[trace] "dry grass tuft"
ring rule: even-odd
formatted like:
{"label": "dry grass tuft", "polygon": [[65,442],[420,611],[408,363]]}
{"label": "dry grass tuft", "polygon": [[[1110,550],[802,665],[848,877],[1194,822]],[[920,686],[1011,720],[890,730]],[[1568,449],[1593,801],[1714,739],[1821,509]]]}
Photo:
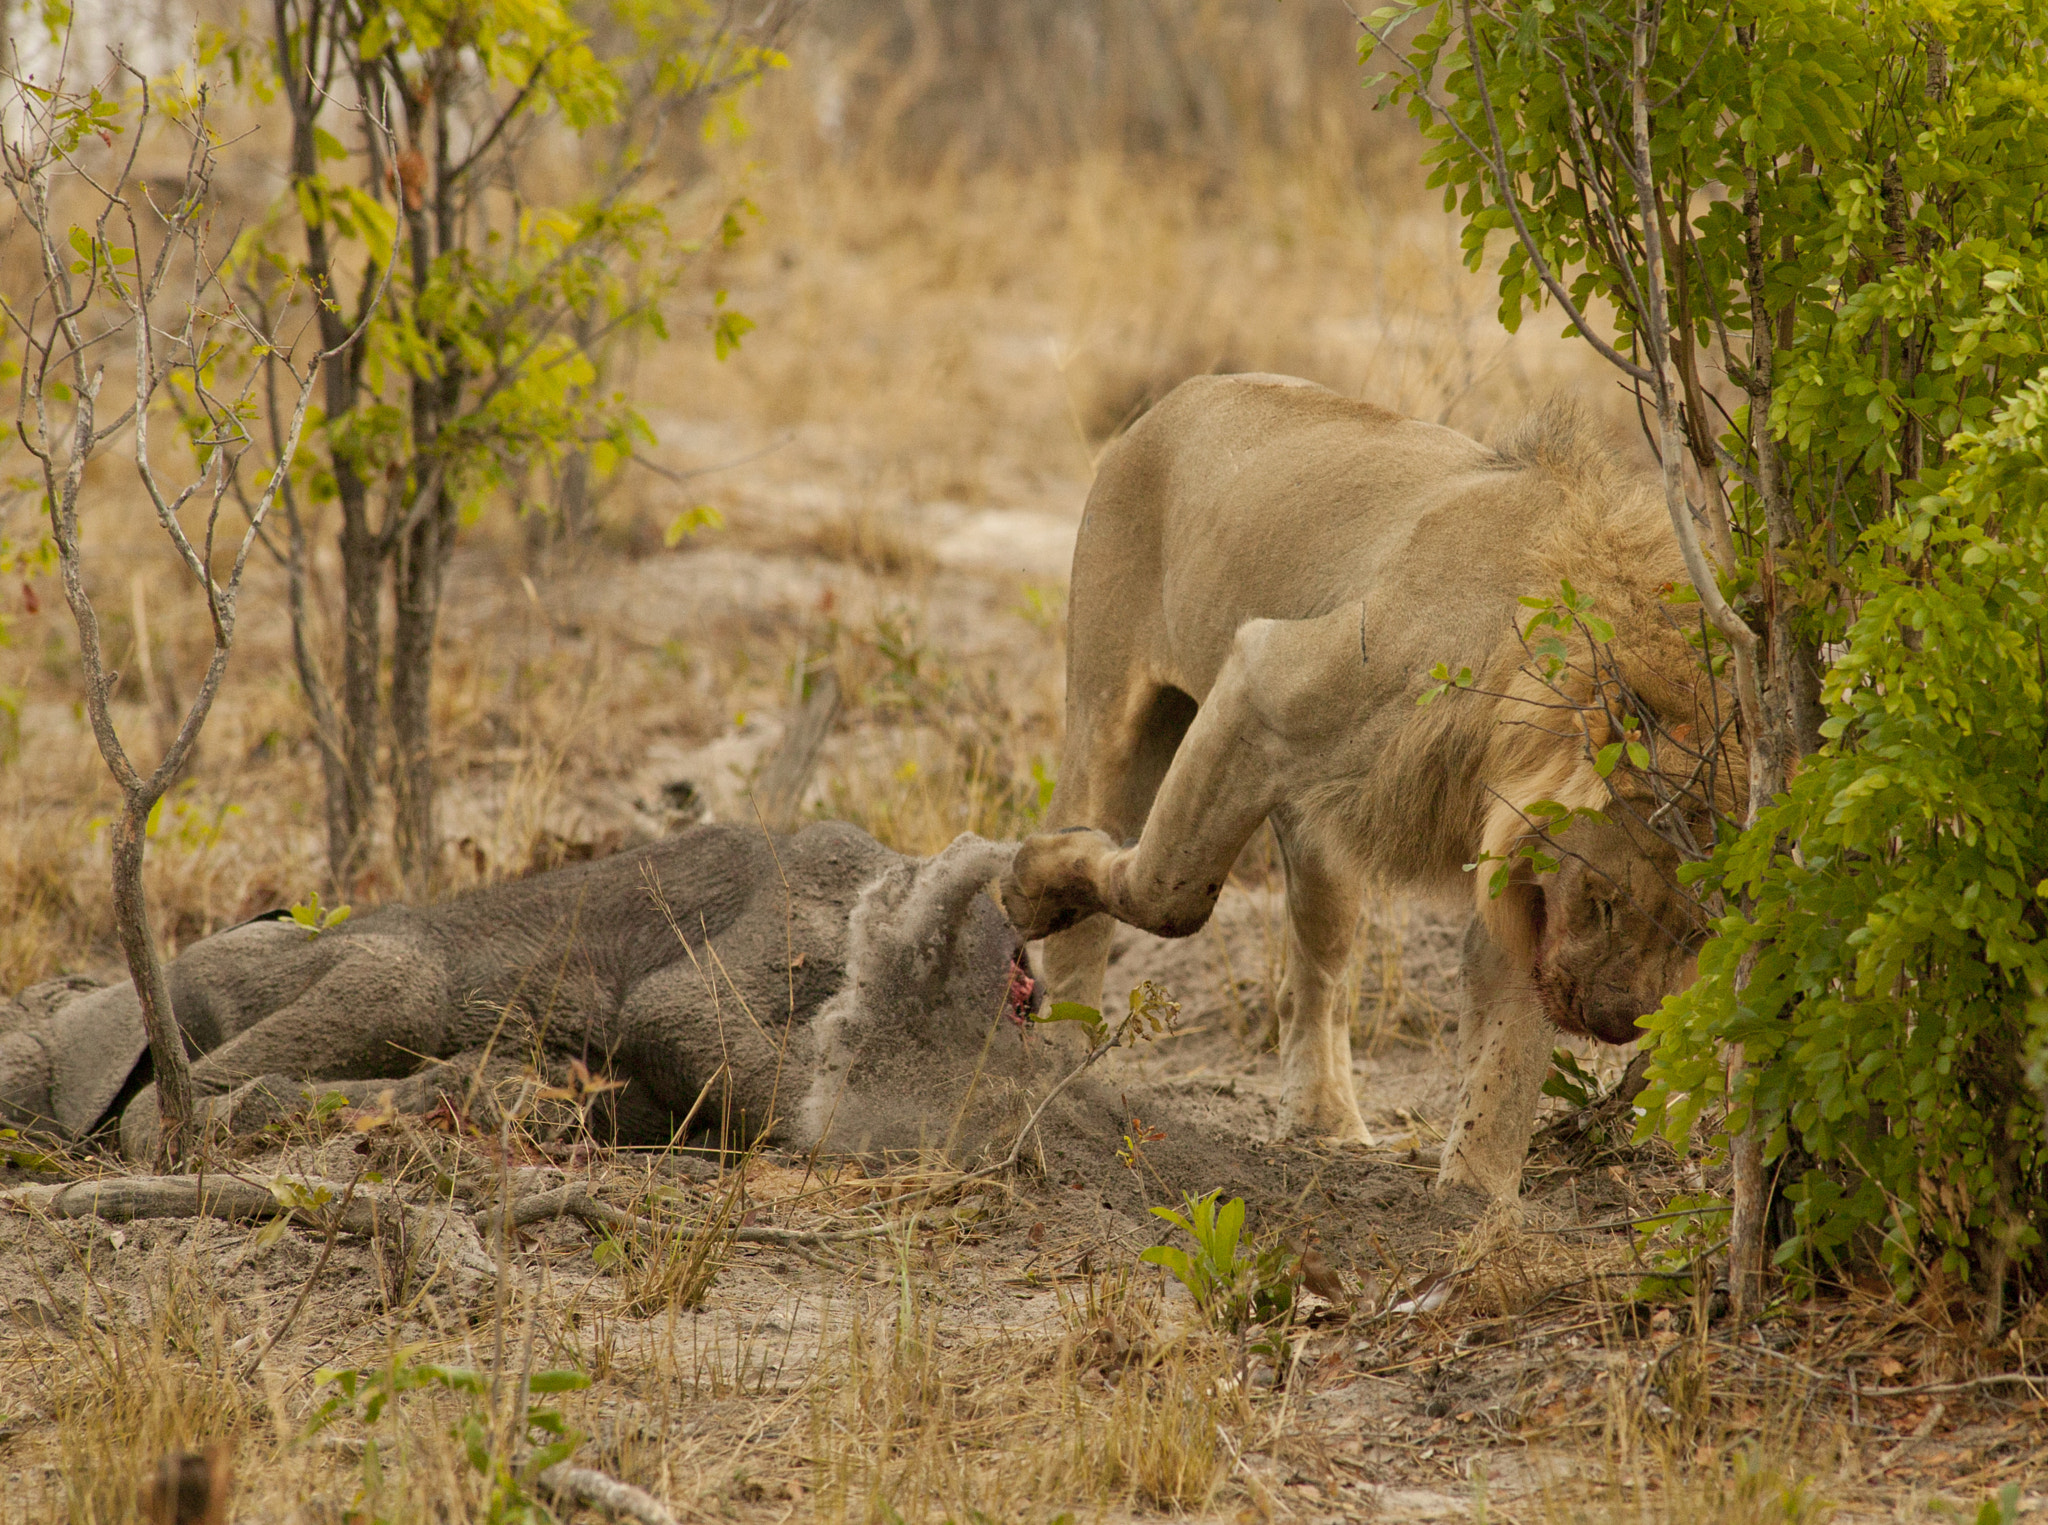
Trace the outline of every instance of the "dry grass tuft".
{"label": "dry grass tuft", "polygon": [[1207,1510],[1230,1469],[1225,1423],[1241,1423],[1244,1416],[1225,1395],[1235,1387],[1225,1359],[1216,1351],[1179,1346],[1145,1370],[1130,1372],[1120,1381],[1105,1414],[1099,1417],[1092,1458],[1110,1501],[1133,1501],[1171,1512]]}
{"label": "dry grass tuft", "polygon": [[733,1245],[733,1230],[744,1211],[745,1170],[732,1170],[725,1184],[694,1212],[657,1211],[657,1230],[650,1240],[613,1250],[622,1262],[622,1280],[626,1293],[625,1311],[630,1316],[646,1317],[666,1310],[692,1310],[700,1307],[725,1264]]}
{"label": "dry grass tuft", "polygon": [[[41,1350],[29,1358],[41,1371],[70,1518],[81,1521],[122,1522],[142,1519],[141,1462],[170,1453],[193,1451],[253,1434],[266,1405],[239,1373],[245,1354],[233,1348],[238,1335],[237,1313],[210,1292],[202,1266],[172,1256],[165,1280],[146,1291],[145,1305],[137,1310],[109,1300],[42,1331]],[[90,1264],[96,1255],[111,1258],[112,1248],[102,1230],[80,1242],[66,1235],[66,1247],[93,1280]]]}
{"label": "dry grass tuft", "polygon": [[834,1520],[1003,1518],[1076,1509],[1202,1511],[1216,1500],[1230,1472],[1231,1430],[1243,1428],[1251,1414],[1235,1391],[1231,1352],[1213,1339],[1160,1338],[1150,1319],[1115,1359],[1102,1360],[1103,1347],[1086,1339],[1060,1341],[1049,1356],[1042,1338],[965,1339],[942,1310],[949,1298],[920,1271],[910,1246],[896,1245],[887,1308],[853,1312],[833,1358],[812,1384],[809,1430],[819,1517]]}
{"label": "dry grass tuft", "polygon": [[0,990],[11,992],[59,970],[75,970],[104,953],[107,943],[106,921],[112,898],[89,864],[79,862],[83,822],[43,816],[39,819],[10,822],[0,833]]}
{"label": "dry grass tuft", "polygon": [[872,508],[855,507],[825,518],[790,536],[777,536],[770,542],[771,548],[818,556],[828,561],[851,566],[875,578],[921,581],[937,567],[929,548],[917,542],[883,514]]}

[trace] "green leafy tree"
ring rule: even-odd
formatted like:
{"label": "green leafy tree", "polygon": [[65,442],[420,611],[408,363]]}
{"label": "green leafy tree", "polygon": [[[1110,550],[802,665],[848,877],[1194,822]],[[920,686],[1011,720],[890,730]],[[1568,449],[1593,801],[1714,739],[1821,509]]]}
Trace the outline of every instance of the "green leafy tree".
{"label": "green leafy tree", "polygon": [[[678,124],[782,62],[771,44],[784,10],[772,4],[742,31],[704,0],[636,0],[629,30],[649,48],[602,57],[564,0],[276,0],[267,39],[221,35],[213,43],[255,94],[281,101],[289,122],[288,195],[240,249],[235,269],[245,304],[265,315],[305,304],[327,335],[367,322],[366,344],[327,376],[313,469],[295,481],[281,503],[297,664],[323,758],[331,874],[343,892],[364,863],[371,837],[383,724],[389,722],[394,849],[408,883],[425,883],[436,858],[430,703],[434,651],[451,553],[459,526],[540,471],[579,455],[600,473],[629,457],[648,429],[626,398],[601,386],[592,353],[613,334],[662,330],[661,304],[696,244],[671,237],[657,175]],[[307,539],[316,503],[338,509],[341,591],[339,697],[317,653],[308,610]],[[572,195],[550,195],[548,171],[593,139]],[[709,320],[723,349],[744,321],[722,310]],[[393,608],[387,642],[381,603],[388,587]]]}
{"label": "green leafy tree", "polygon": [[[1431,177],[1465,219],[1465,250],[1478,269],[1497,230],[1510,233],[1498,271],[1504,324],[1549,304],[1633,384],[1663,469],[1666,498],[1708,629],[1706,656],[1729,674],[1749,795],[1698,886],[1724,913],[1699,986],[1653,1023],[1662,1034],[1648,1104],[1677,1125],[1706,1098],[1725,1099],[1734,1170],[1731,1283],[1739,1309],[1753,1312],[1761,1295],[1766,1165],[1795,1144],[1820,1163],[1823,1178],[1802,1184],[1803,1248],[1837,1244],[1858,1224],[1888,1220],[1907,1258],[1920,1253],[1929,1218],[1908,1203],[1981,1179],[1981,1158],[1931,1155],[1910,1193],[1837,1130],[1815,1126],[1840,1059],[1789,1041],[1805,1008],[1843,995],[1841,951],[1878,934],[1825,916],[1752,921],[1749,914],[1804,885],[1805,831],[1826,818],[1791,808],[1810,788],[1882,771],[1838,670],[1823,697],[1824,652],[1894,643],[1892,683],[1915,684],[1939,661],[1995,686],[2013,677],[1997,646],[1893,630],[1897,588],[1955,590],[1969,548],[1941,533],[1902,541],[1905,524],[1940,521],[1952,471],[1990,447],[1982,431],[2030,428],[2012,408],[2040,364],[2048,273],[2038,172],[2048,146],[2042,5],[1916,0],[1710,5],[1684,0],[1447,0],[1375,12],[1363,53],[1392,59],[1388,95],[1409,102],[1430,140]],[[2014,1086],[2019,985],[2006,985],[2003,1026],[1949,1034],[2000,1080],[2004,1126],[2025,1126],[2033,1100]],[[1868,1005],[1852,1021],[1895,1049],[1949,1012],[1908,996],[1885,1025]],[[1863,1119],[1887,1139],[1913,1135],[1906,1117],[1877,1105]],[[1949,949],[1981,973],[2002,958],[1980,937]],[[1988,465],[1966,465],[1984,494],[2008,491]],[[1785,994],[1779,961],[1791,961],[1810,981]],[[1925,1081],[1963,1105],[1952,1070]],[[2015,937],[2039,938],[2038,910],[2018,921]],[[1740,1060],[1729,1088],[1722,1043]],[[1926,777],[1950,766],[1929,754]]]}

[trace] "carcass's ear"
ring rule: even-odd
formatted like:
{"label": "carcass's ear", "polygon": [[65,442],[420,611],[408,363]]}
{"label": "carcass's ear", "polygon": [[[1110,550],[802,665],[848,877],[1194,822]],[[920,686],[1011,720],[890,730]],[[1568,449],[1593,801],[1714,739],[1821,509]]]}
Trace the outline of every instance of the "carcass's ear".
{"label": "carcass's ear", "polygon": [[1008,868],[1018,844],[991,842],[970,833],[960,835],[939,854],[921,864],[900,911],[903,924],[916,935],[952,930],[965,916],[977,895]]}

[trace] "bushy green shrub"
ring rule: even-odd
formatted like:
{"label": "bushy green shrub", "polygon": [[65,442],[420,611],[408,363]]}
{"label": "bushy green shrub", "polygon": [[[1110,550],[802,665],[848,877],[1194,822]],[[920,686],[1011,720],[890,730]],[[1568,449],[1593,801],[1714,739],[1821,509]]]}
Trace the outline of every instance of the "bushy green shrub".
{"label": "bushy green shrub", "polygon": [[1793,1201],[1796,1232],[1775,1250],[1780,1262],[1831,1256],[1872,1233],[1902,1289],[1937,1265],[2001,1290],[2016,1263],[2043,1289],[2038,1221],[2048,1200],[2042,1109],[2048,802],[2044,773],[2044,489],[2048,489],[2048,228],[2037,165],[2048,157],[2048,0],[1411,0],[1372,12],[1365,54],[1423,125],[1432,180],[1465,221],[1464,248],[1475,270],[1496,257],[1503,323],[1554,306],[1627,378],[1655,425],[1674,525],[1703,542],[1690,577],[1729,656],[1753,798],[1692,880],[1719,920],[1696,987],[1649,1021],[1657,1043],[1643,1127],[1683,1136],[1719,1101],[1736,1157],[1730,1281],[1738,1306],[1752,1308],[1769,1175]]}
{"label": "bushy green shrub", "polygon": [[[1737,1105],[1761,1108],[1771,1158],[1795,1142],[1816,1164],[1788,1187],[1798,1229],[1777,1254],[1833,1253],[1860,1229],[1880,1230],[1888,1268],[1903,1288],[1937,1255],[1949,1272],[2040,1257],[2037,1223],[2048,1213],[2048,1143],[2040,1094],[2048,1062],[2048,370],[2003,408],[1988,430],[1952,439],[1950,461],[1900,515],[1872,530],[1851,566],[1866,600],[1827,681],[1829,745],[1709,870],[1751,908],[1723,917],[1702,957],[1700,982],[1650,1019],[1660,1056],[1646,1101],[1676,1136],[1724,1089],[1719,1044],[1742,1043],[1748,1066]],[[1746,955],[1755,963],[1738,995],[1737,973]]]}

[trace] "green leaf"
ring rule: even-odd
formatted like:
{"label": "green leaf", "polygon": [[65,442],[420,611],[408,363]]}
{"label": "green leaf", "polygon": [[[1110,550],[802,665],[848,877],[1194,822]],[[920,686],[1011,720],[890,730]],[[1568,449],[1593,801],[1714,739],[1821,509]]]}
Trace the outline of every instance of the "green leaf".
{"label": "green leaf", "polygon": [[546,1394],[587,1389],[591,1384],[591,1377],[582,1371],[573,1369],[554,1369],[535,1373],[528,1381],[529,1392]]}
{"label": "green leaf", "polygon": [[569,1459],[580,1448],[581,1438],[568,1438],[536,1448],[522,1467],[522,1472],[530,1478]]}
{"label": "green leaf", "polygon": [[722,516],[717,510],[706,504],[698,504],[680,514],[672,520],[664,532],[664,546],[671,549],[700,530],[722,528],[724,523]]}
{"label": "green leaf", "polygon": [[411,1369],[418,1384],[432,1383],[452,1391],[482,1394],[488,1391],[488,1379],[475,1369],[423,1363]]}
{"label": "green leaf", "polygon": [[1031,1021],[1042,1024],[1065,1022],[1078,1022],[1088,1030],[1094,1043],[1101,1043],[1107,1037],[1107,1025],[1100,1011],[1096,1008],[1082,1003],[1068,1001],[1051,1003],[1044,1011],[1033,1014]]}

